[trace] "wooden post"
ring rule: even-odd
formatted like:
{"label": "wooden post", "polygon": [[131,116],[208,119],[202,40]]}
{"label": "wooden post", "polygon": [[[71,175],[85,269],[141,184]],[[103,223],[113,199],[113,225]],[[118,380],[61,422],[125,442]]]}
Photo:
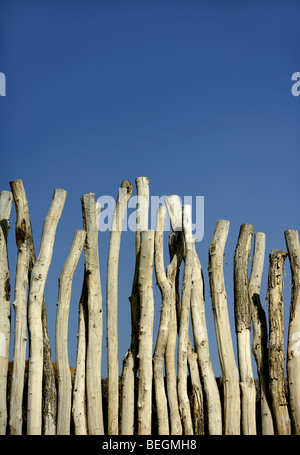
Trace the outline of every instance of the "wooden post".
{"label": "wooden post", "polygon": [[141,231],[140,258],[138,277],[140,305],[139,343],[138,357],[139,365],[138,400],[137,404],[138,412],[138,435],[151,435],[152,403],[152,356],[153,334],[154,301],[153,294],[153,282],[152,278],[153,270],[154,238],[154,231]]}
{"label": "wooden post", "polygon": [[[27,338],[26,326],[27,320],[26,314],[27,290],[26,277],[25,270],[28,263],[28,282],[29,284],[33,266],[36,260],[31,223],[26,195],[22,179],[10,181],[11,190],[13,194],[17,212],[16,237],[18,249],[18,258],[15,287],[15,338],[13,367],[11,389],[10,416],[10,428],[11,434],[19,434],[22,430],[22,409],[24,382],[25,359]],[[56,388],[48,328],[45,300],[43,296],[42,309],[43,353],[43,406],[42,410],[43,418],[43,433],[46,435],[56,435],[56,412],[57,408],[56,397]],[[15,353],[16,349],[20,353]]]}
{"label": "wooden post", "polygon": [[268,358],[269,364],[269,387],[272,400],[272,405],[275,422],[276,434],[281,435],[289,435],[291,430],[285,390],[284,365],[285,355],[284,357],[283,338],[283,299],[282,295],[283,283],[283,272],[284,262],[287,256],[286,251],[276,250],[272,250],[269,256],[269,263],[268,290],[267,294],[269,301],[269,354]]}
{"label": "wooden post", "polygon": [[25,365],[27,338],[27,292],[29,281],[29,270],[31,258],[30,242],[31,230],[30,223],[28,223],[29,217],[28,204],[22,181],[18,180],[10,183],[14,199],[16,210],[16,242],[18,251],[14,297],[13,307],[15,314],[14,346],[13,363],[13,369],[11,387],[10,414],[10,434],[15,435],[22,435],[22,424],[23,420],[22,415]]}
{"label": "wooden post", "polygon": [[251,307],[253,330],[253,334],[252,351],[256,361],[258,374],[260,385],[260,394],[262,435],[274,435],[274,430],[270,397],[268,385],[268,337],[266,317],[265,311],[262,307],[260,299],[260,291],[264,262],[266,237],[264,233],[259,232],[254,235],[254,251],[252,263],[252,268],[249,283],[249,296]]}
{"label": "wooden post", "polygon": [[11,193],[8,191],[2,191],[0,194],[0,290],[1,288],[0,295],[0,435],[6,435],[7,419],[7,380],[10,340],[10,278],[7,248],[7,237],[9,229],[9,221],[13,198]]}
{"label": "wooden post", "polygon": [[159,206],[157,212],[154,249],[155,269],[156,279],[162,296],[160,321],[158,334],[153,359],[153,367],[155,391],[158,425],[158,435],[170,435],[168,409],[167,399],[164,382],[164,357],[168,338],[171,307],[172,290],[171,285],[166,275],[164,264],[163,243],[164,229],[166,210],[166,206]]}
{"label": "wooden post", "polygon": [[289,256],[292,279],[292,292],[290,310],[290,314],[288,338],[287,361],[287,370],[289,389],[289,398],[293,430],[293,434],[300,435],[300,350],[299,346],[300,334],[300,251],[298,231],[294,230],[287,230],[285,233],[285,238]]}
{"label": "wooden post", "polygon": [[102,296],[100,276],[98,241],[98,221],[97,205],[95,201],[95,196],[92,192],[81,196],[83,221],[83,226],[86,233],[86,237],[84,246],[85,260],[85,268],[87,288],[88,304],[88,320],[86,366],[87,415],[88,417],[88,431],[90,435],[104,435],[104,430],[103,417],[102,398],[101,375],[102,345],[103,323]]}
{"label": "wooden post", "polygon": [[77,353],[75,375],[73,391],[73,397],[72,414],[74,423],[75,433],[77,435],[88,435],[86,409],[86,363],[87,317],[87,299],[86,276],[84,272],[84,277],[81,296],[80,298],[79,307],[78,336]]}
{"label": "wooden post", "polygon": [[107,267],[107,282],[106,295],[107,317],[108,377],[108,435],[117,435],[119,423],[119,376],[118,353],[118,268],[119,256],[122,228],[126,212],[129,199],[132,193],[132,184],[128,181],[124,180],[121,184],[120,191],[117,199],[112,222],[110,237]]}
{"label": "wooden post", "polygon": [[32,270],[30,282],[28,308],[28,325],[30,336],[29,371],[28,372],[28,393],[27,416],[27,435],[40,435],[42,430],[42,389],[43,367],[43,338],[42,315],[43,296],[45,284],[52,257],[56,229],[63,210],[66,197],[66,191],[61,189],[55,189],[50,208],[44,223],[39,254]]}
{"label": "wooden post", "polygon": [[238,240],[234,255],[234,294],[235,320],[237,339],[239,368],[240,374],[241,402],[242,422],[242,433],[245,435],[256,435],[256,392],[252,368],[250,340],[251,324],[251,311],[248,288],[248,267],[252,238],[254,229],[252,225],[248,224],[242,224],[240,231]]}
{"label": "wooden post", "polygon": [[190,303],[192,282],[193,258],[191,226],[191,206],[187,206],[183,206],[183,225],[185,241],[185,263],[182,287],[182,296],[179,327],[178,346],[178,393],[180,412],[183,423],[185,435],[193,435],[193,428],[189,401],[187,391],[187,367],[189,320]]}
{"label": "wooden post", "polygon": [[[165,355],[165,362],[166,376],[167,390],[170,418],[170,433],[173,435],[182,435],[182,427],[179,409],[177,387],[176,358],[176,349],[178,328],[177,325],[176,297],[176,277],[179,272],[180,265],[183,257],[183,242],[181,242],[179,246],[175,245],[177,235],[175,233],[171,233],[169,239],[169,249],[171,262],[167,268],[167,277],[171,287],[171,301],[170,316],[169,329]],[[182,211],[180,205],[180,214]]]}
{"label": "wooden post", "polygon": [[58,387],[58,399],[57,422],[57,435],[66,435],[70,434],[71,408],[72,385],[68,353],[68,324],[72,282],[73,278],[84,244],[86,233],[82,230],[76,230],[71,248],[65,263],[59,277],[59,294],[58,296],[56,326],[56,356]]}
{"label": "wooden post", "polygon": [[223,266],[224,251],[229,229],[229,221],[220,219],[217,223],[212,241],[209,248],[209,277],[212,303],[219,355],[223,378],[224,390],[224,431],[226,435],[236,435],[240,434],[240,401],[239,378],[234,355],[227,305],[227,298],[224,279]]}
{"label": "wooden post", "polygon": [[44,435],[56,435],[56,423],[57,401],[57,395],[54,370],[50,342],[49,333],[46,310],[45,300],[43,296],[42,311],[42,319],[43,341],[43,392],[42,409],[43,431]]}
{"label": "wooden post", "polygon": [[203,275],[199,258],[196,251],[195,245],[193,245],[193,274],[191,298],[191,306],[192,322],[195,346],[200,370],[206,398],[208,425],[208,433],[211,435],[222,435],[222,414],[220,397],[218,388],[210,357],[208,336],[206,324]]}
{"label": "wooden post", "polygon": [[[140,234],[141,230],[147,230],[149,222],[149,178],[145,177],[138,177],[135,182],[136,184],[138,201],[137,206],[136,220],[135,253],[135,269],[131,295],[129,299],[131,306],[131,344],[129,349],[124,358],[123,362],[121,386],[122,402],[121,425],[121,435],[133,435],[134,431],[135,414],[136,410],[135,405],[135,382],[138,366],[137,356],[138,354],[138,331],[140,312],[138,281],[138,276],[140,256]],[[139,198],[143,202],[139,203]]]}
{"label": "wooden post", "polygon": [[[178,421],[178,405],[176,410],[175,405],[178,398],[172,390],[173,384],[173,376],[176,380],[176,373],[175,368],[170,358],[172,354],[175,359],[176,335],[175,329],[179,330],[181,314],[181,304],[179,288],[179,277],[180,265],[184,256],[185,251],[185,237],[182,232],[183,224],[183,213],[180,198],[176,195],[172,195],[165,198],[165,200],[168,211],[173,232],[170,237],[169,246],[171,262],[170,266],[170,281],[174,290],[172,307],[171,318],[172,323],[169,332],[169,337],[166,354],[166,368],[168,388],[168,393],[170,396],[170,401],[174,402],[173,417],[178,432],[182,432],[182,428]],[[202,388],[197,360],[197,356],[193,348],[190,338],[188,333],[187,338],[187,361],[189,369],[191,382],[194,405],[194,430],[195,434],[204,434],[203,402],[203,397]],[[189,230],[187,236],[192,239],[191,222],[189,229],[186,223],[185,228]],[[173,271],[174,267],[173,264],[174,258],[177,265],[177,270]]]}

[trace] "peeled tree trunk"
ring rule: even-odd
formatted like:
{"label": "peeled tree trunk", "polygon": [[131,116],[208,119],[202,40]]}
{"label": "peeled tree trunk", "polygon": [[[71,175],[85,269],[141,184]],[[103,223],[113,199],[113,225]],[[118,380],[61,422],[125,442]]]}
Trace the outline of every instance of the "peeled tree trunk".
{"label": "peeled tree trunk", "polygon": [[0,435],[6,435],[7,419],[7,381],[8,365],[10,342],[10,277],[7,250],[7,237],[9,229],[9,221],[13,198],[11,193],[8,191],[2,191],[0,194],[0,290],[1,288],[0,295]]}
{"label": "peeled tree trunk", "polygon": [[261,305],[260,296],[260,291],[264,262],[266,237],[264,233],[259,232],[254,235],[254,251],[252,263],[252,268],[249,283],[249,296],[251,307],[253,330],[253,334],[252,351],[256,361],[257,367],[257,371],[260,383],[260,395],[261,413],[262,435],[274,435],[273,418],[272,417],[270,397],[268,386],[268,337],[266,315],[264,310]]}
{"label": "peeled tree trunk", "polygon": [[251,321],[251,309],[248,288],[248,267],[252,238],[254,229],[252,225],[248,224],[242,224],[234,256],[234,293],[235,321],[237,337],[238,357],[240,376],[241,400],[242,424],[242,433],[245,435],[256,435],[256,392],[252,369],[252,364],[250,343]]}
{"label": "peeled tree trunk", "polygon": [[[177,406],[178,397],[173,390],[173,376],[176,380],[176,372],[174,363],[172,361],[171,356],[176,357],[176,333],[179,329],[181,314],[181,304],[179,288],[179,279],[180,265],[184,256],[185,240],[188,235],[191,240],[192,236],[191,220],[189,225],[185,223],[186,235],[183,235],[183,211],[180,199],[177,195],[172,195],[165,198],[165,201],[168,211],[173,232],[170,236],[169,244],[170,256],[172,261],[167,270],[167,274],[172,276],[171,284],[174,289],[172,293],[172,300],[171,323],[169,331],[169,336],[166,353],[166,371],[170,409],[172,409],[171,416],[173,416],[175,430],[181,432],[183,428],[179,425],[178,404]],[[189,369],[192,389],[193,398],[194,430],[195,434],[204,434],[203,404],[203,397],[202,388],[197,360],[197,356],[193,349],[189,335],[187,335],[187,361]],[[177,270],[173,271],[173,263],[174,259],[176,260]],[[171,434],[178,434],[176,431]],[[187,208],[187,212],[191,209]]]}
{"label": "peeled tree trunk", "polygon": [[269,354],[268,358],[269,366],[269,387],[272,400],[273,415],[275,420],[276,434],[281,435],[289,435],[291,431],[287,400],[285,390],[284,365],[285,357],[284,353],[283,330],[283,298],[282,294],[283,284],[283,274],[284,262],[287,256],[286,251],[276,250],[272,250],[269,256],[269,266],[268,287],[267,296],[269,300]]}
{"label": "peeled tree trunk", "polygon": [[76,230],[72,245],[68,256],[59,277],[59,294],[58,296],[56,326],[56,361],[57,367],[58,389],[57,429],[57,435],[70,435],[71,410],[72,384],[71,377],[68,354],[68,324],[71,293],[72,281],[84,244],[86,233],[82,230]]}
{"label": "peeled tree trunk", "polygon": [[188,338],[187,351],[187,357],[188,365],[190,376],[192,389],[193,405],[194,433],[196,435],[204,435],[204,418],[203,395],[202,386],[200,376],[198,364],[197,359],[197,355],[194,350],[190,338]]}
{"label": "peeled tree trunk", "polygon": [[153,271],[154,237],[154,231],[141,231],[140,261],[139,266],[139,277],[138,282],[139,286],[140,308],[139,341],[138,359],[139,363],[138,400],[137,404],[138,414],[138,435],[151,435],[152,405],[152,379],[153,375],[152,366],[153,326],[154,310],[153,283],[152,277]]}
{"label": "peeled tree trunk", "polygon": [[162,298],[161,308],[161,312],[159,328],[153,359],[153,365],[155,392],[158,424],[158,435],[170,435],[168,409],[164,380],[164,357],[168,339],[171,308],[172,290],[170,282],[167,278],[164,266],[163,243],[164,227],[166,212],[166,206],[159,206],[157,213],[154,250],[156,280],[160,289]]}
{"label": "peeled tree trunk", "polygon": [[64,205],[66,197],[66,191],[61,189],[55,189],[50,208],[45,220],[43,228],[40,249],[37,259],[33,267],[31,275],[29,292],[28,307],[28,325],[30,336],[29,368],[28,375],[28,392],[27,415],[27,435],[40,435],[42,428],[42,391],[43,369],[43,339],[42,310],[44,289],[52,257],[54,243],[56,230]]}
{"label": "peeled tree trunk", "polygon": [[22,424],[23,420],[22,415],[25,365],[27,338],[27,292],[29,281],[29,274],[30,260],[32,262],[30,244],[32,232],[31,231],[28,204],[22,181],[18,180],[10,183],[14,199],[16,210],[16,242],[18,250],[17,266],[16,271],[14,298],[13,304],[15,315],[14,353],[13,356],[13,368],[11,388],[10,413],[10,434],[15,435],[22,435]]}
{"label": "peeled tree trunk", "polygon": [[73,394],[73,400],[72,411],[75,433],[77,435],[88,435],[86,412],[86,386],[85,388],[86,380],[86,341],[87,337],[86,333],[87,329],[87,298],[86,277],[84,273],[84,277],[81,296],[79,304],[79,310],[78,333],[77,337],[78,339],[76,364]]}
{"label": "peeled tree trunk", "polygon": [[189,319],[191,292],[192,282],[193,256],[191,226],[191,206],[185,205],[183,208],[183,225],[185,244],[185,263],[182,287],[182,295],[180,317],[179,327],[178,346],[178,389],[179,407],[184,429],[184,435],[193,435],[193,427],[189,400],[187,390],[187,367],[188,345]]}
{"label": "peeled tree trunk", "polygon": [[208,433],[211,435],[222,435],[222,412],[219,392],[215,376],[212,366],[209,349],[209,343],[205,315],[204,287],[202,271],[201,265],[194,244],[193,246],[193,277],[191,297],[191,307],[192,321],[195,345],[199,366],[201,373],[201,377],[205,392],[206,400],[208,423]]}
{"label": "peeled tree trunk", "polygon": [[[177,323],[176,298],[176,276],[179,270],[183,255],[183,244],[175,247],[176,234],[172,233],[169,238],[169,246],[171,262],[167,268],[167,277],[171,287],[171,299],[170,316],[168,336],[165,354],[165,361],[166,377],[168,401],[170,418],[170,431],[172,435],[182,435],[182,427],[178,403],[177,383],[176,362],[176,354],[177,334],[178,330]],[[182,211],[180,206],[180,212]]]}
{"label": "peeled tree trunk", "polygon": [[50,342],[46,310],[45,300],[43,297],[42,314],[43,344],[43,406],[42,410],[43,424],[43,431],[44,435],[56,435],[56,422],[57,400],[57,396],[55,378]]}
{"label": "peeled tree trunk", "polygon": [[101,375],[103,317],[102,308],[102,296],[100,276],[99,256],[98,243],[98,227],[99,209],[95,201],[95,195],[92,193],[87,193],[81,197],[83,220],[83,226],[86,233],[86,237],[84,246],[85,260],[85,267],[87,290],[88,322],[87,338],[86,370],[87,413],[88,421],[88,431],[90,435],[104,435],[104,430],[103,419],[102,398]]}
{"label": "peeled tree trunk", "polygon": [[[18,179],[10,182],[11,189],[14,199],[17,213],[16,234],[16,238],[18,249],[18,257],[15,286],[15,300],[13,304],[15,311],[15,334],[14,355],[11,390],[10,417],[10,430],[11,434],[21,434],[22,428],[22,409],[24,382],[24,377],[27,336],[27,317],[26,313],[27,291],[27,285],[30,280],[33,266],[36,260],[31,223],[26,195],[22,179]],[[43,433],[46,435],[52,435],[56,434],[56,390],[54,373],[48,329],[45,300],[43,297],[42,308],[43,352],[43,406],[42,410],[43,418]],[[28,264],[28,277],[26,277],[26,272]]]}
{"label": "peeled tree trunk", "polygon": [[235,360],[232,341],[227,304],[227,298],[224,279],[223,265],[224,251],[229,229],[229,221],[220,219],[217,223],[212,241],[209,248],[209,277],[212,303],[219,355],[223,378],[224,390],[224,430],[226,435],[236,435],[240,434],[240,396],[238,371]]}
{"label": "peeled tree trunk", "polygon": [[290,312],[287,355],[287,370],[289,389],[289,398],[293,430],[294,434],[299,435],[300,433],[300,349],[300,251],[298,231],[294,230],[286,230],[285,235],[286,243],[290,262],[292,279],[292,290]]}
{"label": "peeled tree trunk", "polygon": [[138,345],[140,309],[138,283],[138,277],[140,257],[140,245],[141,239],[140,234],[142,230],[147,230],[149,222],[149,178],[145,177],[137,177],[135,182],[137,191],[136,232],[135,240],[136,246],[135,257],[135,269],[131,295],[129,299],[131,306],[131,344],[129,349],[124,358],[123,362],[121,391],[122,397],[121,430],[121,435],[133,435],[134,431],[135,411],[135,382],[138,366],[138,362],[137,358],[138,352]]}
{"label": "peeled tree trunk", "polygon": [[118,353],[118,268],[119,256],[122,228],[126,212],[129,199],[132,193],[132,184],[124,179],[121,185],[115,208],[111,229],[109,247],[107,269],[107,289],[106,294],[107,316],[107,327],[108,381],[108,435],[117,435],[119,423],[118,421],[119,413],[119,376]]}

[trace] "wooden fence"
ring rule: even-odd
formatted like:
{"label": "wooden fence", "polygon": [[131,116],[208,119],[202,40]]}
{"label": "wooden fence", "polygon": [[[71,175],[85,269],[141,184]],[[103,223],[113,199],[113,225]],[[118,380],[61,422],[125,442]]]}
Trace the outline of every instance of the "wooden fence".
{"label": "wooden fence", "polygon": [[[11,191],[0,192],[0,290],[0,434],[63,435],[69,434],[112,435],[159,435],[300,434],[300,307],[299,298],[300,260],[298,231],[292,229],[285,232],[287,251],[272,250],[269,255],[268,296],[268,316],[260,303],[260,291],[265,254],[265,233],[255,233],[252,225],[242,224],[234,254],[234,309],[238,365],[235,360],[223,269],[224,253],[229,227],[229,220],[217,221],[209,248],[209,284],[222,377],[216,380],[211,360],[205,314],[203,273],[192,234],[191,205],[182,205],[178,196],[169,196],[158,209],[155,230],[148,230],[149,198],[149,179],[140,176],[136,181],[137,196],[147,202],[138,205],[135,257],[131,298],[131,342],[119,373],[118,342],[118,264],[123,221],[133,187],[129,181],[121,182],[127,198],[117,199],[108,249],[106,302],[108,378],[101,378],[101,360],[103,332],[103,306],[99,263],[98,230],[101,208],[91,192],[81,197],[83,229],[76,230],[70,251],[59,277],[58,301],[55,338],[55,364],[51,354],[44,290],[53,250],[56,229],[64,207],[67,191],[56,189],[44,223],[39,251],[35,253],[28,204],[22,180],[10,181]],[[82,290],[78,311],[79,315],[76,368],[70,368],[68,356],[68,324],[72,279],[83,249],[85,262]],[[285,356],[283,338],[283,267],[287,256],[291,265],[292,289],[285,376]],[[13,202],[16,210],[16,229],[17,261],[13,300],[10,294],[10,276],[7,247],[10,214]],[[153,340],[154,300],[153,268],[161,295],[160,318],[157,340]],[[172,230],[169,234],[170,264],[165,268],[164,247],[164,226],[167,212],[170,218]],[[256,362],[258,379],[254,380],[251,349]],[[252,239],[254,243],[252,266],[248,269]],[[10,319],[14,315],[14,335],[10,334]],[[13,361],[9,362],[10,342],[13,342]],[[27,342],[30,356],[26,361]]]}

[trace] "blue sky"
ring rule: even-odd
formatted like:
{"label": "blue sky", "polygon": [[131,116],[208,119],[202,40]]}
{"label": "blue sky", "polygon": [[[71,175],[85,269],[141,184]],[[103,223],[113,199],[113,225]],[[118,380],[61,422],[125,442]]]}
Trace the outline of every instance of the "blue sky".
{"label": "blue sky", "polygon": [[[241,223],[254,224],[255,232],[264,231],[267,237],[266,262],[262,287],[262,301],[266,294],[268,255],[272,248],[285,249],[284,230],[299,228],[299,189],[300,99],[291,95],[292,74],[300,70],[300,3],[296,1],[186,1],[151,0],[72,1],[2,0],[0,7],[0,71],[6,75],[7,93],[0,100],[1,189],[9,189],[9,180],[23,178],[28,199],[34,234],[35,246],[38,253],[42,227],[55,188],[64,188],[68,193],[62,217],[58,226],[53,256],[45,291],[51,341],[54,350],[56,307],[59,274],[69,251],[75,230],[82,227],[80,196],[88,192],[116,197],[122,179],[134,182],[137,176],[149,176],[151,195],[205,196],[204,238],[197,247],[205,278],[207,323],[215,375],[220,375],[207,271],[208,251],[217,219],[230,219],[230,229],[225,251],[227,262],[225,273],[229,313],[233,325],[233,256]],[[122,235],[119,278],[119,343],[120,365],[130,343],[130,296],[134,267],[134,233],[128,231]],[[78,304],[81,288],[84,259],[82,255],[74,277],[71,302],[69,336],[70,365],[75,365]],[[109,234],[99,233],[99,245],[104,311],[105,307],[106,267]],[[12,299],[16,259],[14,234],[15,212],[13,207],[9,240],[9,254],[12,283]],[[287,259],[284,296],[286,336],[290,301],[290,271]],[[160,295],[156,288],[154,341],[159,317]],[[102,375],[106,376],[106,343],[104,334]],[[233,343],[237,344],[232,324]]]}

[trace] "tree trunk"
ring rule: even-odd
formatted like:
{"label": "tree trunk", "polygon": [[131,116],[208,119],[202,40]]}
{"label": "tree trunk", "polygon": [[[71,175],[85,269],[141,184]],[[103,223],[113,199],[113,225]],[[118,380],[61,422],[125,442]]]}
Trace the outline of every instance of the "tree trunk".
{"label": "tree trunk", "polygon": [[98,241],[98,227],[97,223],[98,217],[97,210],[97,205],[95,202],[95,197],[93,193],[89,193],[82,196],[81,200],[82,204],[83,226],[86,233],[86,238],[84,247],[85,259],[85,269],[87,286],[88,306],[88,320],[86,366],[87,415],[88,419],[88,431],[90,435],[104,435],[102,400],[101,371],[103,322],[102,305],[102,296],[100,276]]}
{"label": "tree trunk", "polygon": [[0,286],[1,290],[0,299],[0,435],[6,435],[7,419],[7,379],[10,342],[10,278],[7,248],[7,239],[9,228],[9,221],[13,198],[11,193],[8,191],[2,191],[0,194]]}
{"label": "tree trunk", "polygon": [[139,306],[138,274],[140,258],[140,231],[148,229],[149,207],[149,179],[146,177],[138,177],[135,182],[136,184],[138,202],[140,198],[142,203],[137,202],[136,223],[136,250],[135,269],[131,297],[129,298],[131,306],[131,344],[129,349],[124,358],[123,363],[121,384],[122,396],[121,429],[121,435],[133,435],[134,431],[135,415],[135,382],[138,366],[138,362],[137,358],[138,352],[138,336],[140,311]]}
{"label": "tree trunk", "polygon": [[155,391],[158,425],[158,435],[170,435],[167,398],[166,395],[164,380],[164,359],[166,347],[168,339],[171,305],[172,291],[171,285],[166,275],[164,265],[163,242],[165,217],[166,215],[166,206],[159,206],[157,213],[154,254],[155,262],[155,270],[156,278],[162,297],[160,323],[153,359],[153,367]]}
{"label": "tree trunk", "polygon": [[[167,274],[172,290],[171,318],[168,341],[166,352],[166,366],[167,386],[169,399],[170,415],[172,417],[174,430],[171,434],[182,434],[182,429],[178,403],[178,390],[175,389],[176,379],[176,368],[175,364],[176,350],[176,342],[178,327],[177,320],[180,321],[181,315],[181,304],[179,292],[179,270],[184,254],[185,245],[182,230],[182,208],[180,200],[176,194],[165,198],[166,205],[168,209],[171,224],[173,232],[170,236],[169,247],[171,262],[167,269]],[[187,338],[187,363],[189,368],[193,398],[193,406],[194,430],[195,434],[204,434],[204,422],[203,399],[202,388],[197,360],[197,356],[194,350],[188,333]],[[188,227],[189,220],[185,227],[188,238],[192,240],[191,223]],[[190,217],[188,212],[188,218]]]}
{"label": "tree trunk", "polygon": [[[18,258],[16,279],[17,293],[15,296],[16,307],[15,328],[15,349],[19,350],[20,355],[14,356],[11,391],[11,406],[10,410],[11,430],[11,434],[18,434],[22,429],[22,404],[23,398],[26,345],[27,338],[26,325],[26,312],[27,290],[26,277],[22,271],[24,268],[25,253],[24,251],[26,247],[26,263],[28,260],[28,282],[29,284],[33,266],[36,260],[31,223],[29,213],[28,204],[24,187],[23,182],[20,178],[9,183],[13,194],[17,211],[16,239],[20,244],[20,258]],[[43,348],[43,429],[44,435],[56,435],[56,389],[53,365],[48,329],[45,301],[43,297],[42,310]]]}
{"label": "tree trunk", "polygon": [[[180,416],[178,414],[178,396],[172,391],[173,383],[172,377],[176,381],[176,371],[170,358],[172,354],[175,360],[176,344],[176,334],[175,330],[179,330],[181,314],[181,305],[179,289],[179,277],[180,267],[185,251],[185,242],[182,230],[183,224],[182,208],[180,198],[176,195],[172,195],[165,198],[165,200],[168,211],[173,232],[170,236],[169,246],[171,262],[170,266],[170,277],[172,285],[173,292],[172,292],[174,303],[172,303],[172,312],[174,311],[174,315],[172,314],[172,324],[170,328],[170,333],[167,347],[166,358],[166,372],[168,381],[168,364],[170,364],[170,369],[169,373],[170,379],[170,385],[168,388],[168,393],[170,396],[170,404],[172,399],[174,410],[173,409],[174,422],[177,426],[179,432],[182,432],[181,422],[178,422]],[[194,351],[188,333],[187,338],[187,362],[189,367],[192,390],[194,401],[194,414],[195,434],[204,434],[203,404],[203,397],[202,388],[197,361],[197,356]],[[173,263],[175,258],[178,269],[173,272]],[[191,226],[185,228],[189,230],[188,235],[192,239]],[[172,348],[169,355],[169,343]]]}
{"label": "tree trunk", "polygon": [[87,316],[87,299],[86,276],[84,272],[84,277],[81,296],[79,304],[79,311],[78,332],[77,339],[78,337],[77,354],[75,376],[73,392],[73,398],[72,413],[75,431],[75,435],[87,435],[88,433],[87,427],[86,406],[86,362]]}
{"label": "tree trunk", "polygon": [[252,369],[251,350],[250,343],[251,321],[251,311],[248,288],[248,267],[252,238],[254,229],[252,225],[248,224],[242,224],[234,256],[234,293],[235,321],[237,337],[238,357],[240,376],[241,400],[242,426],[242,433],[245,435],[256,435],[256,392]]}
{"label": "tree trunk", "polygon": [[44,223],[39,254],[33,267],[30,281],[28,311],[28,325],[30,336],[29,368],[28,375],[28,392],[27,415],[27,435],[37,435],[41,434],[42,428],[42,396],[43,362],[43,335],[42,314],[43,296],[46,280],[52,257],[56,228],[62,213],[66,197],[66,190],[56,189],[52,201],[50,208]]}
{"label": "tree trunk", "polygon": [[68,354],[68,324],[71,293],[72,281],[84,244],[86,233],[82,230],[76,230],[71,248],[68,256],[59,277],[59,294],[58,296],[56,326],[56,361],[57,367],[58,389],[57,429],[57,435],[70,435],[71,409],[72,383]]}
{"label": "tree trunk", "polygon": [[269,385],[272,401],[272,405],[277,435],[290,435],[290,420],[289,416],[285,390],[284,365],[285,360],[283,343],[283,299],[282,295],[283,283],[283,274],[284,262],[287,256],[286,252],[279,250],[272,250],[269,257],[268,295],[269,303],[269,354],[268,358],[269,364]]}
{"label": "tree trunk", "polygon": [[291,269],[292,281],[292,291],[290,311],[289,331],[288,336],[287,363],[287,370],[289,389],[289,397],[293,430],[293,434],[300,435],[300,351],[299,347],[300,333],[300,251],[298,231],[294,230],[286,230],[285,235],[286,243],[288,251]]}
{"label": "tree trunk", "polygon": [[204,413],[203,396],[202,387],[199,370],[197,359],[197,355],[193,348],[190,338],[188,338],[187,353],[187,358],[189,369],[191,383],[193,403],[193,405],[194,435],[204,435]]}
{"label": "tree trunk", "polygon": [[154,302],[153,295],[153,279],[152,281],[153,267],[154,239],[154,231],[141,231],[141,237],[140,260],[138,277],[140,304],[139,346],[138,356],[139,364],[138,401],[137,405],[138,411],[138,435],[151,435],[152,403],[152,355],[153,333]]}
{"label": "tree trunk", "polygon": [[187,367],[188,345],[189,321],[190,302],[192,282],[193,258],[191,226],[191,206],[183,206],[183,225],[185,241],[185,263],[182,287],[182,295],[180,317],[178,343],[178,393],[180,412],[183,423],[184,431],[185,435],[193,435],[193,429],[190,406],[187,391]]}
{"label": "tree trunk", "polygon": [[240,401],[239,378],[234,355],[227,305],[227,297],[225,287],[223,268],[223,263],[224,251],[229,229],[229,221],[225,220],[221,220],[217,222],[213,238],[209,248],[209,277],[213,312],[215,325],[219,355],[223,378],[224,390],[224,431],[226,435],[236,435],[240,434]]}
{"label": "tree trunk", "polygon": [[119,423],[119,377],[118,354],[118,268],[119,256],[122,228],[127,208],[127,205],[132,192],[132,184],[126,180],[121,182],[121,189],[118,196],[113,217],[110,237],[107,268],[107,286],[106,290],[107,320],[107,328],[108,382],[108,435],[117,435]]}
{"label": "tree trunk", "polygon": [[191,298],[191,305],[192,321],[195,344],[201,376],[206,398],[208,425],[208,431],[210,435],[222,435],[222,414],[220,397],[218,388],[210,357],[208,336],[206,324],[205,313],[204,289],[202,268],[194,245],[193,248],[193,280]]}
{"label": "tree trunk", "polygon": [[177,325],[176,294],[176,277],[179,272],[180,265],[182,261],[183,253],[183,244],[179,247],[175,245],[177,234],[171,233],[169,239],[169,249],[171,262],[167,268],[167,277],[171,287],[171,301],[170,316],[169,329],[165,355],[165,361],[166,377],[168,401],[169,407],[170,419],[171,435],[182,435],[182,425],[179,411],[177,387],[176,358],[176,349],[178,328]]}
{"label": "tree trunk", "polygon": [[18,180],[10,183],[14,199],[16,210],[16,241],[18,252],[13,305],[15,316],[13,367],[11,387],[10,414],[10,434],[15,435],[22,435],[22,414],[25,364],[27,339],[27,292],[29,280],[29,271],[31,256],[30,246],[28,242],[28,239],[32,233],[28,221],[29,219],[28,204],[22,181]]}
{"label": "tree trunk", "polygon": [[42,410],[43,418],[43,431],[44,435],[56,435],[56,425],[57,403],[57,395],[54,370],[50,342],[46,310],[45,300],[43,296],[42,313],[43,344],[43,406]]}
{"label": "tree trunk", "polygon": [[251,307],[253,330],[253,334],[252,351],[256,361],[257,367],[257,371],[260,383],[260,395],[261,413],[262,435],[273,435],[274,431],[270,397],[268,386],[268,350],[267,346],[268,340],[267,325],[265,312],[261,306],[260,295],[260,290],[263,271],[265,251],[265,243],[266,237],[264,233],[257,232],[254,238],[254,251],[252,263],[252,268],[249,283],[249,296]]}

